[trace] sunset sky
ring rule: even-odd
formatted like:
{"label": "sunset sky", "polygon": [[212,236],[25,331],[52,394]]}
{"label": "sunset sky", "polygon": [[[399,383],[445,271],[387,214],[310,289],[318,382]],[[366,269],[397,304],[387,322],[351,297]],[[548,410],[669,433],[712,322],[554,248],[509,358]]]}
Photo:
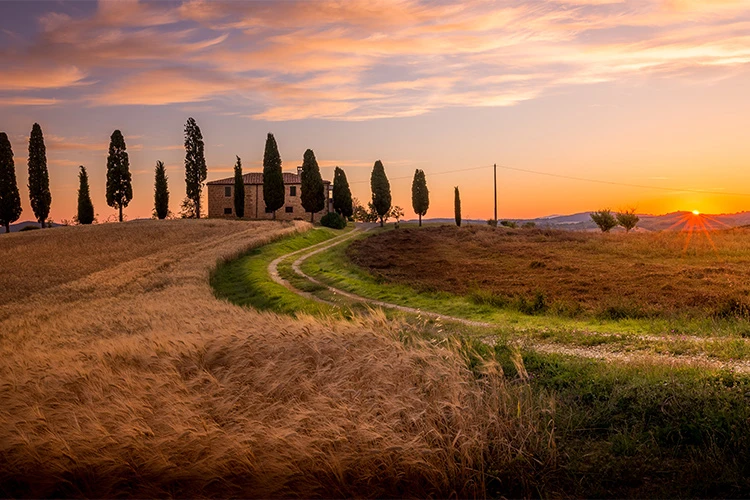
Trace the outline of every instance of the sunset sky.
{"label": "sunset sky", "polygon": [[453,216],[453,185],[461,188],[464,218],[492,217],[492,163],[511,168],[498,168],[499,218],[521,218],[632,206],[644,214],[696,209],[709,214],[750,210],[750,0],[556,0],[451,2],[387,1],[148,2],[116,1],[0,2],[0,129],[11,138],[24,211],[20,220],[34,219],[27,196],[28,135],[34,122],[41,124],[46,139],[54,221],[75,216],[78,165],[88,167],[95,210],[101,222],[116,211],[105,204],[107,146],[113,129],[122,130],[130,154],[134,199],[124,213],[131,219],[152,216],[154,164],[158,159],[167,163],[173,212],[185,196],[183,130],[187,117],[194,116],[205,137],[209,180],[231,176],[235,155],[241,156],[246,171],[260,170],[266,132],[275,133],[285,170],[295,170],[307,148],[315,150],[324,178],[331,179],[334,165],[345,169],[355,198],[369,200],[369,178],[374,160],[381,159],[392,184],[393,200],[412,218],[410,187],[415,167],[425,170],[432,203],[427,218]]}

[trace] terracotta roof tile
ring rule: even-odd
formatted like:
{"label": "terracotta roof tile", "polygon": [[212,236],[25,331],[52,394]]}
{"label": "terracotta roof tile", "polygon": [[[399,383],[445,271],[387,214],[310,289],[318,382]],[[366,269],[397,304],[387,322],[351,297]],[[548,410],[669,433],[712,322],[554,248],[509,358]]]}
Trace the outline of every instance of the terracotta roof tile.
{"label": "terracotta roof tile", "polygon": [[[262,172],[252,172],[243,175],[244,185],[254,185],[263,183],[263,176]],[[294,173],[283,172],[283,179],[285,184],[300,184],[301,180],[299,174]],[[208,185],[234,185],[234,177],[228,177],[230,178],[221,179],[208,182]],[[330,181],[324,180],[323,184],[330,184]]]}

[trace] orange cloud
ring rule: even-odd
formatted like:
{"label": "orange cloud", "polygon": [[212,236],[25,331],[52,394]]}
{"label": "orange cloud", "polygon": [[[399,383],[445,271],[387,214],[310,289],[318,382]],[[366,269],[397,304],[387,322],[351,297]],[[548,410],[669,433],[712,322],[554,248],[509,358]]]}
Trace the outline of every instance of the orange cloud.
{"label": "orange cloud", "polygon": [[[84,99],[95,105],[160,105],[231,101],[231,112],[266,120],[289,120],[311,118],[354,120],[416,115],[449,106],[506,106],[533,99],[563,85],[581,85],[654,75],[685,78],[698,71],[720,75],[750,62],[750,5],[740,0],[646,0],[639,2],[608,0],[536,0],[513,5],[483,0],[449,5],[411,0],[284,2],[213,2],[195,0],[176,5],[131,1],[101,2],[94,16],[78,19],[50,12],[41,19],[43,32],[28,54],[0,54],[0,62],[33,61],[33,68],[0,73],[0,87],[12,91],[71,87],[91,81]],[[14,93],[6,106],[25,97]]]}

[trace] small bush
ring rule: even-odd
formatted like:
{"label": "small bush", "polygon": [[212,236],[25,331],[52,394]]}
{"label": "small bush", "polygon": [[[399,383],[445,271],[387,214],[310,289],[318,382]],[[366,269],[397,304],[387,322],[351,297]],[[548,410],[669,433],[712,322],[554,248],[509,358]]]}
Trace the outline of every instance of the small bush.
{"label": "small bush", "polygon": [[517,228],[517,223],[514,221],[501,221],[500,224],[502,226],[510,228]]}
{"label": "small bush", "polygon": [[524,229],[532,229],[536,228],[536,223],[532,221],[528,221],[530,222],[525,222],[521,227]]}
{"label": "small bush", "polygon": [[533,315],[544,313],[548,308],[544,294],[541,292],[537,292],[533,301],[529,300],[524,297],[520,297],[518,301],[517,308],[522,314]]}
{"label": "small bush", "polygon": [[321,225],[327,227],[335,229],[342,229],[346,227],[347,223],[345,218],[339,214],[335,212],[330,212],[323,216],[320,221]]}
{"label": "small bush", "polygon": [[713,316],[720,319],[750,319],[750,306],[740,299],[733,297],[732,297],[726,299],[714,309]]}
{"label": "small bush", "polygon": [[492,227],[497,227],[498,223],[499,222],[495,219],[489,219],[488,221],[487,219],[487,224]]}

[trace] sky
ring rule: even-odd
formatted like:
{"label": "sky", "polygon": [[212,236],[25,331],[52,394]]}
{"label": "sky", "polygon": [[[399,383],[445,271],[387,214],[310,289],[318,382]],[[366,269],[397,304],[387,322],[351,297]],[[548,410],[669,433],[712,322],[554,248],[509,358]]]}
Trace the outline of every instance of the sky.
{"label": "sky", "polygon": [[266,133],[272,132],[278,142],[285,172],[297,169],[307,148],[313,148],[325,179],[332,179],[335,165],[345,169],[354,196],[365,203],[371,198],[369,180],[374,161],[381,159],[391,183],[393,201],[412,219],[410,184],[415,169],[424,169],[431,198],[427,217],[453,217],[453,186],[460,187],[463,218],[485,219],[493,217],[493,164],[497,164],[498,218],[526,218],[610,208],[657,214],[685,210],[727,214],[750,208],[750,0],[557,0],[456,2],[404,0],[208,1],[0,1],[0,128],[11,140],[24,211],[20,220],[34,219],[27,195],[28,136],[35,121],[41,125],[46,140],[54,221],[75,216],[79,165],[88,169],[93,202],[100,222],[117,213],[105,203],[106,160],[109,137],[116,128],[123,132],[130,157],[134,197],[124,213],[131,219],[152,216],[155,162],[166,162],[173,211],[177,212],[185,195],[183,132],[186,119],[194,116],[204,135],[209,180],[231,177],[236,154],[247,171],[261,171]]}

